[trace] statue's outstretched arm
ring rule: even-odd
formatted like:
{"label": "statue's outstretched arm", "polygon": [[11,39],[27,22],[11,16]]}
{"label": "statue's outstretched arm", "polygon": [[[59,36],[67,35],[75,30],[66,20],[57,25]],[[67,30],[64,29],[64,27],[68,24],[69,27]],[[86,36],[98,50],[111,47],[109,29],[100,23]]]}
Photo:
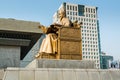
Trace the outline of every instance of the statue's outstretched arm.
{"label": "statue's outstretched arm", "polygon": [[44,33],[48,32],[47,31],[47,27],[46,27],[42,25],[38,26],[38,28],[40,28],[43,32]]}

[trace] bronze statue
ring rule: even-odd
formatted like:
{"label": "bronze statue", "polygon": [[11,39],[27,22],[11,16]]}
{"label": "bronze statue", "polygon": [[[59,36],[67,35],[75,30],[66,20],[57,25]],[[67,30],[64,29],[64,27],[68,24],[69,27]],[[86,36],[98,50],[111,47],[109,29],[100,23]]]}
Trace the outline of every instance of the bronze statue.
{"label": "bronze statue", "polygon": [[37,58],[39,58],[41,54],[47,53],[50,54],[56,54],[57,52],[57,33],[58,29],[62,27],[62,26],[69,27],[71,26],[71,22],[67,17],[66,19],[66,15],[64,14],[66,14],[64,9],[61,9],[59,12],[59,21],[58,22],[51,25],[49,26],[51,27],[46,27],[41,25],[38,27],[42,29],[43,33],[46,33],[46,36],[43,40],[38,54],[34,56]]}
{"label": "bronze statue", "polygon": [[66,17],[66,13],[64,9],[62,7],[59,11],[59,21],[55,23],[54,22],[51,26],[50,24],[50,27],[46,27],[42,25],[39,26],[40,29],[42,29],[43,33],[47,34],[46,35],[42,42],[40,49],[37,55],[34,56],[37,58],[38,58],[43,54],[47,53],[48,54],[56,54],[57,52],[57,32],[59,28],[62,28],[62,26],[67,27],[75,27],[79,28],[80,27],[80,23],[79,25],[77,21],[73,23],[71,23],[71,21]]}

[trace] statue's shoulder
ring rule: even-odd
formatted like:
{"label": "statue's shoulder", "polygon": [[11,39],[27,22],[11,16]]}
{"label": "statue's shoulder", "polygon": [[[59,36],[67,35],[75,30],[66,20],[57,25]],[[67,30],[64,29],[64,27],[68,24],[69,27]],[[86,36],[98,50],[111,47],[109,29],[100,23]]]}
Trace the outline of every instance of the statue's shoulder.
{"label": "statue's shoulder", "polygon": [[65,21],[70,21],[69,18],[66,17],[62,19]]}

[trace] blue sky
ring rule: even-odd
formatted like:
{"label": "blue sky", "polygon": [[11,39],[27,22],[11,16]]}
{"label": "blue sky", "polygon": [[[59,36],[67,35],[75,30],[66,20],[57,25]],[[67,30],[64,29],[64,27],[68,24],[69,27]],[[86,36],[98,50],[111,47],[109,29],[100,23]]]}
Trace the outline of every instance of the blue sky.
{"label": "blue sky", "polygon": [[0,18],[14,18],[19,20],[36,21],[41,23],[42,24],[47,26],[51,24],[52,22],[52,17],[54,13],[63,2],[67,2],[72,3],[86,5],[93,6],[97,6],[98,8],[98,16],[100,27],[101,45],[101,49],[109,55],[110,55],[114,56],[115,60],[119,59],[120,61],[120,51],[119,53],[120,47],[120,13],[120,0],[0,0]]}

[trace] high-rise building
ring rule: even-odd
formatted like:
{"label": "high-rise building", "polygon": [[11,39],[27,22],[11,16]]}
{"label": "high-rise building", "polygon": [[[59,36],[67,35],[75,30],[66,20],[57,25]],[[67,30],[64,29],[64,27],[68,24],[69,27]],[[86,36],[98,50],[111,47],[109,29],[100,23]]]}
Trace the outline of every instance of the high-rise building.
{"label": "high-rise building", "polygon": [[98,8],[94,6],[90,6],[77,4],[65,3],[63,3],[59,8],[57,12],[55,12],[55,14],[53,16],[53,22],[59,21],[58,20],[58,13],[59,9],[64,8],[66,11],[66,16],[73,22],[77,20],[78,22],[82,22],[83,24],[81,28],[82,36],[82,59],[85,60],[94,60],[95,62],[95,64],[96,68],[100,68],[100,64],[101,56],[100,58],[101,53],[100,42],[99,27],[97,12],[97,10]]}

